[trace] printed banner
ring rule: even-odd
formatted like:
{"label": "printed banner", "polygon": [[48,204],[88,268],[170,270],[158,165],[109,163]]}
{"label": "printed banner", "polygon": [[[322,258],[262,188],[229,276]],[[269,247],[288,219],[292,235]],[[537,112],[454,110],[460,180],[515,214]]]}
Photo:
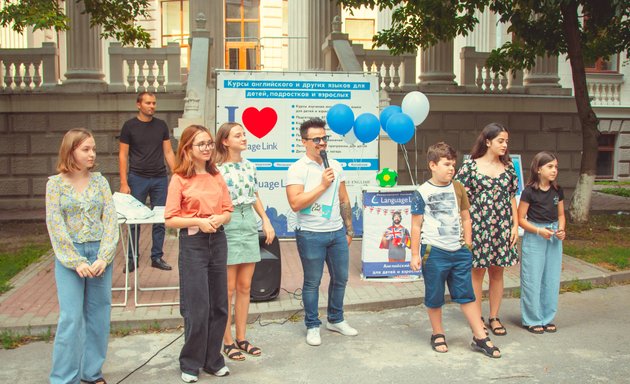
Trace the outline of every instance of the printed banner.
{"label": "printed banner", "polygon": [[[286,173],[290,165],[305,154],[299,132],[301,122],[314,117],[325,119],[330,107],[341,102],[352,108],[356,116],[368,112],[378,116],[378,76],[369,74],[276,72],[236,71],[217,71],[217,105],[216,116],[217,128],[225,122],[232,121],[242,124],[247,132],[248,150],[242,155],[257,166],[260,197],[277,235],[281,237],[293,236],[294,213],[290,209],[286,195]],[[378,154],[378,142],[349,144],[345,142],[344,138],[328,129],[331,138],[328,143],[328,156],[340,162],[344,170],[348,192],[353,206],[352,210],[355,234],[362,235],[363,217],[361,205],[361,188],[375,183],[374,178],[379,169]]]}
{"label": "printed banner", "polygon": [[412,195],[416,187],[412,186],[402,186],[404,187],[384,188],[368,187],[363,189],[363,204],[364,222],[362,248],[362,271],[365,278],[377,277],[382,278],[408,277],[412,276],[416,278],[421,275],[421,271],[415,272],[410,269],[409,264],[411,257],[411,215],[410,211]]}

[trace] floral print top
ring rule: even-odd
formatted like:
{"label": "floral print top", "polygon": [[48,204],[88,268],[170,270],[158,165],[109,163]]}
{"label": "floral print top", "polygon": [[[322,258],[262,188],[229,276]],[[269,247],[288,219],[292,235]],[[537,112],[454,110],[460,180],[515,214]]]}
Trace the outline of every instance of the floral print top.
{"label": "floral print top", "polygon": [[79,192],[70,184],[63,180],[60,174],[49,177],[46,188],[46,218],[47,228],[54,252],[57,258],[65,267],[74,269],[82,263],[88,263],[87,259],[78,252],[73,243],[83,243],[93,241],[100,241],[100,246],[97,258],[105,261],[108,265],[113,261],[119,237],[116,211],[108,181],[99,173],[90,173],[88,184],[84,191]]}
{"label": "floral print top", "polygon": [[257,198],[255,194],[258,190],[258,183],[256,173],[256,166],[251,162],[245,159],[239,162],[228,162],[217,165],[222,175],[226,183],[229,190],[233,205],[250,204],[255,203]]}
{"label": "floral print top", "polygon": [[470,214],[472,221],[472,238],[473,268],[487,268],[491,266],[498,266],[505,267],[515,265],[518,261],[517,247],[510,247],[510,241],[511,231],[513,227],[513,215],[511,201],[515,196],[518,188],[518,180],[513,164],[508,164],[502,174],[495,178],[490,177],[478,172],[476,160],[471,159],[464,161],[455,178],[463,184],[467,192],[470,203]]}

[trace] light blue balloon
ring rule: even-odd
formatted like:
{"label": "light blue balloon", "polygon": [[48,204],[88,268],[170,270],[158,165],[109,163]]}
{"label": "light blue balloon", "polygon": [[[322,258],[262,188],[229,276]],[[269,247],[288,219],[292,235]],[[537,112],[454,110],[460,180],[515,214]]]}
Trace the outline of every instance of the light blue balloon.
{"label": "light blue balloon", "polygon": [[357,117],[354,123],[354,133],[358,140],[365,144],[370,142],[374,140],[378,137],[380,130],[380,124],[378,118],[374,114],[368,113],[363,113]]}
{"label": "light blue balloon", "polygon": [[327,123],[331,130],[336,133],[340,135],[344,135],[352,129],[355,120],[354,113],[351,108],[344,104],[336,104],[329,109],[326,117]]}
{"label": "light blue balloon", "polygon": [[384,131],[386,131],[387,122],[391,116],[398,113],[402,113],[402,108],[399,106],[393,105],[391,105],[387,107],[380,113],[380,124]]}
{"label": "light blue balloon", "polygon": [[399,144],[405,144],[412,138],[415,133],[415,126],[413,121],[411,117],[404,113],[400,113],[391,116],[387,122],[387,127],[386,131],[390,138],[395,142]]}

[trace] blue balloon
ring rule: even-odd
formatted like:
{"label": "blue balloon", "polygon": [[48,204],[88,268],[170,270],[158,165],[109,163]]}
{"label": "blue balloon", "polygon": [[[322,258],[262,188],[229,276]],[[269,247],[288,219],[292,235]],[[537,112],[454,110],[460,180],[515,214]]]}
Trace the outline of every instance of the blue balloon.
{"label": "blue balloon", "polygon": [[354,113],[351,108],[344,104],[336,104],[328,110],[326,118],[328,125],[332,131],[340,135],[344,135],[352,129],[355,120]]}
{"label": "blue balloon", "polygon": [[387,122],[391,116],[398,113],[402,113],[402,108],[399,106],[393,105],[391,105],[387,107],[380,113],[380,124],[384,131],[386,131]]}
{"label": "blue balloon", "polygon": [[365,144],[370,142],[377,138],[379,134],[380,130],[380,124],[378,118],[374,114],[368,113],[363,113],[357,117],[354,123],[354,133],[358,140]]}
{"label": "blue balloon", "polygon": [[404,113],[400,113],[391,116],[387,122],[387,127],[386,131],[387,133],[393,141],[399,144],[405,144],[412,138],[415,133],[415,126],[413,121],[411,117]]}

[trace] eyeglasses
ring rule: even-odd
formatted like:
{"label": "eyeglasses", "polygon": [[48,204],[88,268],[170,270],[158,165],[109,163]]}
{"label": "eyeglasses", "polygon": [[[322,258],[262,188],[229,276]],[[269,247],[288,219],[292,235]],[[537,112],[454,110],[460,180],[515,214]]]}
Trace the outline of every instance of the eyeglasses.
{"label": "eyeglasses", "polygon": [[327,143],[330,138],[330,136],[328,135],[324,135],[326,136],[311,138],[304,138],[303,140],[309,141],[309,140],[313,142],[314,144],[318,145],[322,142]]}
{"label": "eyeglasses", "polygon": [[197,147],[200,150],[210,149],[214,149],[215,148],[215,144],[213,141],[210,141],[206,142],[201,142],[197,144],[193,144],[193,146]]}

